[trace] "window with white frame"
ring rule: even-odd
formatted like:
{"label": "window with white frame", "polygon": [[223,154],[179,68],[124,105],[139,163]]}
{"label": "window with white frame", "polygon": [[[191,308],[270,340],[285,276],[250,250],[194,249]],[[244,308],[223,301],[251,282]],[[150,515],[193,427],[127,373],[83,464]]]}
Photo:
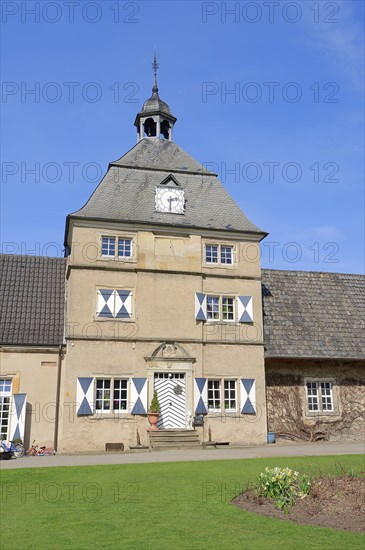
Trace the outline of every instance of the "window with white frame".
{"label": "window with white frame", "polygon": [[114,237],[102,237],[102,256],[110,256],[114,257],[115,255],[115,250],[116,238]]}
{"label": "window with white frame", "polygon": [[12,378],[1,378],[0,381],[0,437],[6,439],[8,438],[9,421],[10,411],[10,406],[12,383]]}
{"label": "window with white frame", "polygon": [[105,412],[127,412],[128,402],[128,379],[121,379],[101,378],[96,380],[95,407],[96,411]]}
{"label": "window with white frame", "polygon": [[316,381],[307,381],[306,385],[307,393],[307,406],[309,412],[321,412],[319,413],[334,412],[334,406],[332,388],[332,382],[321,380]]}
{"label": "window with white frame", "polygon": [[235,411],[236,409],[236,381],[234,380],[224,380],[224,407],[226,411]]}
{"label": "window with white frame", "polygon": [[118,257],[129,258],[131,257],[132,253],[132,243],[131,239],[118,238]]}
{"label": "window with white frame", "polygon": [[220,256],[221,264],[233,264],[233,247],[231,246],[221,245],[220,248]]}
{"label": "window with white frame", "polygon": [[205,259],[206,263],[218,263],[218,245],[206,245],[205,248]]}
{"label": "window with white frame", "polygon": [[207,391],[208,405],[208,411],[219,411],[232,412],[237,410],[237,389],[236,380],[232,379],[208,379]]}
{"label": "window with white frame", "polygon": [[132,257],[132,240],[133,239],[129,238],[110,236],[103,236],[101,239],[101,252],[103,257],[107,257],[130,258]]}
{"label": "window with white frame", "polygon": [[213,296],[207,295],[207,321],[236,321],[236,297],[220,296]]}
{"label": "window with white frame", "polygon": [[210,320],[219,320],[220,318],[220,306],[219,308],[220,297],[214,296],[207,296],[207,319]]}
{"label": "window with white frame", "polygon": [[204,254],[205,263],[210,264],[232,265],[234,262],[234,247],[230,245],[206,244],[205,247],[205,256]]}
{"label": "window with white frame", "polygon": [[222,306],[222,320],[225,321],[234,321],[235,319],[235,298],[222,296],[221,300]]}

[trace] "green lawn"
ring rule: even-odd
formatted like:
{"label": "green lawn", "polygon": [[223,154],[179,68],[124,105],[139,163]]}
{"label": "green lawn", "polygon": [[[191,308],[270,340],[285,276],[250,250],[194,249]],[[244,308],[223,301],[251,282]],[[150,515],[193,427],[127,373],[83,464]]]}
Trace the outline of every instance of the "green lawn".
{"label": "green lawn", "polygon": [[317,475],[326,474],[340,474],[340,464],[347,469],[363,470],[363,457],[358,455],[335,457],[315,457],[147,464],[85,467],[41,468],[2,471],[1,518],[1,539],[4,543],[4,548],[99,549],[103,548],[144,550],[179,549],[219,550],[274,549],[364,549],[364,537],[352,533],[302,525],[256,515],[232,506],[230,500],[252,482],[265,467],[286,466]]}

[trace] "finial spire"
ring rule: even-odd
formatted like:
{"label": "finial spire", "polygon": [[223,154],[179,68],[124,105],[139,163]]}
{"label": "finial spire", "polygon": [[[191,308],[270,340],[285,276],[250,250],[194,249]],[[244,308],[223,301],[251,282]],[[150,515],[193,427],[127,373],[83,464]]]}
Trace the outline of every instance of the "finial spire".
{"label": "finial spire", "polygon": [[157,71],[159,67],[159,63],[157,63],[156,50],[154,53],[154,60],[152,64],[153,69],[154,73],[154,84],[152,90],[153,93],[158,93],[157,78]]}

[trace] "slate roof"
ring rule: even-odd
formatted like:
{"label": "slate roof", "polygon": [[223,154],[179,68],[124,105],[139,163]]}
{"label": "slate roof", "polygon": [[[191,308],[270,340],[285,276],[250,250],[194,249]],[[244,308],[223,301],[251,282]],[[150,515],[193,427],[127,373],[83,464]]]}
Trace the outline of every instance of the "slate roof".
{"label": "slate roof", "polygon": [[[173,142],[157,138],[144,138],[120,159],[110,164],[107,174],[83,207],[68,217],[87,218],[105,220],[160,224],[166,225],[256,233],[260,239],[266,234],[248,219],[219,181],[216,175],[204,169],[202,165]],[[186,208],[185,215],[155,212],[155,188],[171,174],[173,174],[185,192]]]}
{"label": "slate roof", "polygon": [[326,358],[349,359],[365,359],[365,277],[361,275],[316,272],[269,270],[263,269],[262,273],[264,312],[264,327],[265,353],[266,357]]}
{"label": "slate roof", "polygon": [[0,345],[24,345],[47,346],[59,345],[63,344],[64,325],[65,279],[66,259],[31,256],[0,255],[0,295],[1,299],[0,316]]}

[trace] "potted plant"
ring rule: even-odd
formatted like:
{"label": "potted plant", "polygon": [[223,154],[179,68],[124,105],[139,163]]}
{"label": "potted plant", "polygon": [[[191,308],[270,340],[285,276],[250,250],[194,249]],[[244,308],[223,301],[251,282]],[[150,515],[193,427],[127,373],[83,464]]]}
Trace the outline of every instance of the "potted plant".
{"label": "potted plant", "polygon": [[158,391],[154,390],[153,397],[149,408],[148,415],[148,419],[151,426],[149,429],[151,431],[158,431],[157,422],[160,415],[160,404],[158,398],[157,392]]}

